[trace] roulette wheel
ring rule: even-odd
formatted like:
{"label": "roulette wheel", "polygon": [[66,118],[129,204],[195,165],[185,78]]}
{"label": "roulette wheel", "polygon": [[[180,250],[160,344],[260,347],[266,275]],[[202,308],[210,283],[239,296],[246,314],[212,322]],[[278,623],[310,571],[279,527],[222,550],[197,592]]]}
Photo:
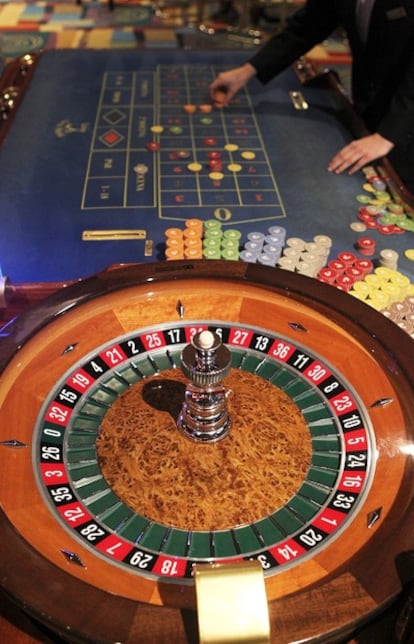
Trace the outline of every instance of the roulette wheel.
{"label": "roulette wheel", "polygon": [[[376,615],[402,591],[399,561],[413,549],[413,434],[414,430],[412,340],[392,322],[345,294],[309,278],[249,263],[199,260],[115,267],[60,290],[14,319],[2,330],[0,402],[0,564],[2,588],[30,614],[70,642],[197,642],[195,570],[257,561],[263,572],[272,642],[339,642]],[[205,440],[187,430],[198,413],[185,407],[207,393],[224,414],[222,429]],[[212,343],[227,355],[224,363],[213,364],[207,385],[202,374],[194,377],[193,355],[212,350]],[[208,332],[207,345],[196,344]]]}

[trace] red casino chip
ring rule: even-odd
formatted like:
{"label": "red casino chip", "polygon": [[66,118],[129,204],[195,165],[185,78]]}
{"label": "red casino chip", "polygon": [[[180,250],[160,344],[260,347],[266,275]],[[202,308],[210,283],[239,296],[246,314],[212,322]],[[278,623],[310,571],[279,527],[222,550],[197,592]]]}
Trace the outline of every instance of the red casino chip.
{"label": "red casino chip", "polygon": [[376,243],[374,242],[376,241],[371,238],[367,237],[362,237],[358,239],[356,246],[360,254],[365,255],[373,255],[375,252]]}

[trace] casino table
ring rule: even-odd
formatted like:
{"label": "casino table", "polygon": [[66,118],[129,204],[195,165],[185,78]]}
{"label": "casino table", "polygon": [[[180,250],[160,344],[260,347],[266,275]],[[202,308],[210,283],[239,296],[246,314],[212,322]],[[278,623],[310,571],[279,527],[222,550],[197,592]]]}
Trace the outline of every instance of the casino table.
{"label": "casino table", "polygon": [[[332,89],[332,78],[303,84],[291,69],[264,88],[257,82],[251,84],[228,109],[203,113],[199,107],[209,103],[208,86],[219,70],[245,61],[245,52],[186,52],[47,51],[38,58],[28,57],[4,73],[3,86],[14,90],[16,109],[11,108],[2,120],[3,144],[0,151],[0,210],[1,214],[0,267],[14,283],[67,281],[87,276],[114,264],[164,259],[164,231],[171,227],[183,227],[187,218],[218,219],[224,228],[239,229],[244,239],[251,230],[265,232],[277,224],[285,228],[289,237],[299,237],[309,241],[322,232],[333,240],[331,255],[354,248],[358,235],[348,227],[357,217],[364,176],[332,175],[325,170],[330,157],[352,136],[349,131],[355,124],[342,93]],[[372,232],[379,249],[393,247],[399,254],[399,269],[413,278],[412,265],[402,254],[410,245],[411,234],[386,236]],[[221,180],[211,179],[207,153],[220,151],[223,170]],[[183,108],[188,104],[196,107],[196,113],[188,114]],[[252,161],[242,157],[245,152],[255,155]],[[153,142],[159,149],[147,150]],[[154,125],[163,132],[153,133]]]}
{"label": "casino table", "polygon": [[[103,643],[247,641],[231,633],[214,640],[212,626],[243,623],[235,595],[250,593],[260,575],[268,624],[249,641],[341,643],[375,622],[388,607],[406,595],[409,607],[414,577],[412,462],[414,432],[412,338],[385,316],[332,286],[294,272],[243,261],[188,259],[164,262],[165,230],[197,217],[243,233],[264,232],[278,224],[292,237],[331,236],[333,254],[355,247],[356,234],[349,226],[356,218],[364,176],[334,176],[323,170],[330,156],[359,126],[330,76],[314,77],[302,63],[264,90],[253,83],[229,110],[187,112],[182,106],[206,104],[208,83],[224,65],[221,52],[55,52],[6,70],[6,85],[13,88],[13,119],[6,119],[1,150],[0,194],[3,231],[0,243],[4,290],[0,353],[0,564],[2,592],[62,641]],[[412,247],[411,232],[381,237],[375,229],[376,245],[400,251],[399,269],[412,280],[412,270],[403,250]],[[233,168],[218,186],[205,170],[212,139]],[[390,166],[383,164],[390,188],[406,202],[410,199]],[[401,643],[413,619],[407,609],[399,633]],[[241,54],[226,53],[225,67],[241,61]],[[256,152],[247,165],[239,149]],[[213,573],[214,584],[206,589],[206,577]],[[189,160],[203,168],[189,170]]]}

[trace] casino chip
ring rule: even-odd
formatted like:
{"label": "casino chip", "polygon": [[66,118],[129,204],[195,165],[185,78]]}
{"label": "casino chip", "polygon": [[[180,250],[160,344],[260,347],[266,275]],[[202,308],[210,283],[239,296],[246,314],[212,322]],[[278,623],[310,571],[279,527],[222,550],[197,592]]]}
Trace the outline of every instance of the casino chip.
{"label": "casino chip", "polygon": [[160,150],[160,145],[158,142],[154,141],[149,141],[146,145],[146,146],[149,151],[155,152]]}
{"label": "casino chip", "polygon": [[369,256],[374,255],[376,246],[375,240],[368,237],[360,237],[356,243],[356,247],[359,253],[365,256]]}
{"label": "casino chip", "polygon": [[365,183],[363,186],[364,190],[368,192],[373,193],[375,192],[375,188],[369,183]]}
{"label": "casino chip", "polygon": [[241,153],[242,158],[246,160],[253,160],[256,158],[256,154],[252,151],[245,151]]}
{"label": "casino chip", "polygon": [[362,222],[352,222],[350,225],[351,230],[352,230],[356,232],[363,232],[367,229],[366,225]]}
{"label": "casino chip", "polygon": [[230,172],[236,173],[241,171],[242,170],[242,166],[241,165],[236,163],[231,163],[233,164],[229,164],[227,167]]}
{"label": "casino chip", "polygon": [[187,165],[188,170],[195,173],[199,172],[202,170],[202,166],[201,164],[196,162],[192,162]]}
{"label": "casino chip", "polygon": [[247,238],[249,242],[260,243],[261,247],[262,246],[265,238],[265,234],[261,232],[252,231],[247,234]]}
{"label": "casino chip", "polygon": [[216,90],[214,94],[214,107],[219,108],[223,108],[227,100],[227,92],[222,90]]}
{"label": "casino chip", "polygon": [[395,250],[391,249],[384,249],[380,251],[379,258],[379,264],[388,268],[397,269],[399,255]]}
{"label": "casino chip", "polygon": [[288,238],[286,241],[286,245],[291,248],[296,250],[297,251],[302,251],[305,247],[306,243],[304,239],[293,237],[292,238]]}
{"label": "casino chip", "polygon": [[135,165],[133,169],[136,174],[139,175],[145,175],[148,171],[149,170],[148,166],[142,163],[139,163]]}
{"label": "casino chip", "polygon": [[188,150],[178,150],[176,153],[177,158],[182,159],[186,159],[190,158],[191,154],[192,153]]}

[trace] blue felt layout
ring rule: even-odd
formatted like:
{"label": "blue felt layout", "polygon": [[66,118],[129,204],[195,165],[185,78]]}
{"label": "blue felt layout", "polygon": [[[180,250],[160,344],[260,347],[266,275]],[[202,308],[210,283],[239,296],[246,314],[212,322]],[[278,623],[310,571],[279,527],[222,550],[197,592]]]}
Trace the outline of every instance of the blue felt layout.
{"label": "blue felt layout", "polygon": [[[12,127],[0,151],[0,266],[14,282],[67,280],[87,276],[112,264],[162,259],[165,228],[184,225],[186,218],[219,219],[224,228],[238,228],[244,239],[251,230],[266,232],[271,225],[285,226],[288,236],[309,239],[320,233],[333,238],[332,255],[353,248],[358,235],[350,229],[360,206],[356,198],[362,191],[363,174],[334,176],[326,171],[328,161],[350,136],[337,119],[338,105],[329,90],[302,88],[291,69],[267,86],[252,82],[229,108],[203,113],[199,106],[209,102],[208,87],[219,70],[241,63],[246,57],[242,52],[226,52],[225,61],[221,51],[104,51],[56,50],[43,53]],[[83,242],[83,230],[135,229],[145,231],[146,238],[153,240],[154,253],[146,257],[142,240]],[[385,237],[370,231],[379,248],[394,248],[400,252],[399,268],[413,279],[412,263],[402,257],[404,249],[412,246],[412,233]],[[221,152],[223,179],[211,180],[207,154],[212,149]],[[295,109],[290,96],[291,91],[301,91],[310,108],[304,110]],[[182,106],[194,103],[196,111],[189,115]],[[190,162],[201,164],[198,172],[187,169]],[[155,140],[160,150],[150,151],[146,145]],[[152,125],[162,125],[163,132],[153,134]],[[254,152],[253,160],[244,159],[242,152]],[[136,165],[143,164],[146,172],[137,174]],[[177,158],[176,151],[185,151],[189,155]]]}

